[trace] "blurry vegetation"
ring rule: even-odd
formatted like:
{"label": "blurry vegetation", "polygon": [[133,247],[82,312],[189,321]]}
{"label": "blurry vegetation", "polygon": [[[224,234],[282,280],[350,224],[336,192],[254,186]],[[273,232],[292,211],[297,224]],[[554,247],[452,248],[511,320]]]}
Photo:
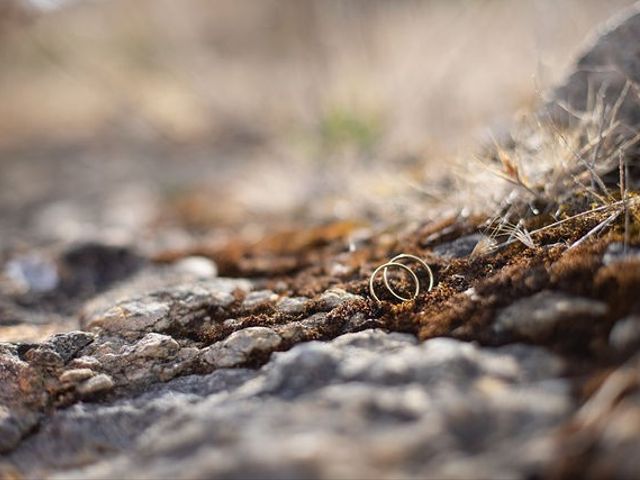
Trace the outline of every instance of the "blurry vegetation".
{"label": "blurry vegetation", "polygon": [[[35,137],[79,142],[120,129],[130,133],[141,118],[168,140],[196,142],[231,134],[227,126],[247,125],[275,142],[285,140],[290,130],[299,126],[312,130],[319,124],[325,146],[350,145],[367,151],[376,146],[406,145],[413,150],[433,147],[453,149],[472,142],[488,123],[508,120],[516,109],[529,107],[538,100],[540,90],[558,80],[591,26],[632,0],[533,0],[520,2],[444,0],[394,2],[362,0],[266,0],[258,2],[183,0],[111,0],[98,2],[80,1],[5,31],[0,46],[0,145],[15,144]],[[351,109],[350,105],[368,105],[365,111]]]}
{"label": "blurry vegetation", "polygon": [[380,140],[383,132],[383,126],[381,118],[375,113],[339,107],[333,107],[320,119],[320,132],[321,142],[324,151],[332,151],[344,148],[353,148],[364,153],[370,153]]}
{"label": "blurry vegetation", "polygon": [[[264,0],[257,2],[230,0],[112,0],[69,2],[66,7],[2,28],[0,36],[0,162],[7,180],[0,184],[0,201],[23,206],[22,192],[28,191],[30,205],[40,206],[81,193],[97,201],[107,195],[119,196],[120,187],[152,195],[177,188],[181,195],[163,195],[158,217],[175,210],[178,221],[208,226],[222,222],[273,221],[273,217],[301,220],[356,217],[421,218],[432,202],[446,198],[448,208],[454,208],[452,171],[469,169],[470,149],[486,137],[488,126],[504,130],[516,111],[534,108],[546,88],[560,80],[591,28],[633,0],[530,0],[512,3],[501,0]],[[50,180],[61,174],[60,163],[70,171],[60,183]],[[35,150],[42,152],[37,162],[30,158]],[[483,176],[474,170],[471,177],[479,181]]]}

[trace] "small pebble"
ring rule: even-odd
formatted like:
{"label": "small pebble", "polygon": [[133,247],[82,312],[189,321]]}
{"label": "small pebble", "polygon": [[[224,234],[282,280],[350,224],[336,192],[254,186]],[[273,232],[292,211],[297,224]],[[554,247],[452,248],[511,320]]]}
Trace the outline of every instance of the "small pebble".
{"label": "small pebble", "polygon": [[200,279],[205,279],[215,277],[218,275],[218,269],[216,264],[208,258],[200,256],[191,256],[180,260],[174,264],[175,269],[179,272],[193,275]]}
{"label": "small pebble", "polygon": [[88,396],[96,393],[101,392],[107,391],[112,389],[114,385],[112,378],[108,375],[104,374],[98,374],[78,386],[77,391],[83,396]]}
{"label": "small pebble", "polygon": [[65,371],[60,377],[60,381],[64,383],[78,383],[92,377],[96,374],[91,369],[85,368],[78,368]]}
{"label": "small pebble", "polygon": [[12,259],[6,264],[5,273],[9,279],[13,281],[20,290],[36,292],[45,292],[50,291],[56,288],[59,282],[59,278],[56,265],[50,261],[38,255],[33,254]]}
{"label": "small pebble", "polygon": [[276,301],[278,297],[273,291],[269,290],[257,290],[259,291],[250,292],[245,298],[242,304],[242,308],[246,310],[250,310],[262,305],[270,304]]}
{"label": "small pebble", "polygon": [[307,303],[309,299],[306,297],[284,297],[278,301],[277,306],[278,310],[284,314],[293,315],[297,315],[301,314],[305,312]]}

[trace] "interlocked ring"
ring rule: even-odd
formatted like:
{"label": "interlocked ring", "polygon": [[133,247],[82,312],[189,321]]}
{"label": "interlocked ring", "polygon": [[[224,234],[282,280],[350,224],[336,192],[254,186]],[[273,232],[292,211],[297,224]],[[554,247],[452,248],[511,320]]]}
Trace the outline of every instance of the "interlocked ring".
{"label": "interlocked ring", "polygon": [[[407,259],[421,264],[427,272],[429,276],[429,285],[427,289],[427,292],[431,291],[433,287],[434,283],[434,276],[432,271],[428,264],[425,261],[418,257],[410,254],[403,254],[398,255],[391,259],[389,263],[399,263],[398,261],[403,259]],[[383,277],[384,283],[386,287],[394,296],[398,297],[388,281],[387,269],[384,269],[383,273]]]}
{"label": "interlocked ring", "polygon": [[411,268],[403,264],[391,261],[377,267],[371,275],[369,282],[369,288],[371,296],[379,303],[382,302],[375,292],[374,280],[382,269],[386,279],[386,272],[388,268],[395,267],[403,270],[409,273],[414,281],[415,285],[415,291],[411,297],[405,297],[400,295],[388,286],[388,280],[385,280],[385,285],[393,296],[402,301],[407,301],[414,300],[418,296],[420,289],[419,279],[418,278]]}

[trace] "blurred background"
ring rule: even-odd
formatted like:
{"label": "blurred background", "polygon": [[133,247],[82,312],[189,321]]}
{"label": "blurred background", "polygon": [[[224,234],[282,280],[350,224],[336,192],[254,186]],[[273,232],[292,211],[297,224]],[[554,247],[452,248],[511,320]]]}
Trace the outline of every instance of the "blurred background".
{"label": "blurred background", "polygon": [[379,222],[428,217],[432,207],[445,204],[456,183],[455,172],[471,162],[478,145],[491,140],[491,133],[508,129],[514,117],[541,104],[546,90],[561,80],[584,45],[588,33],[632,0],[404,0],[390,1],[368,0],[118,0],[36,1],[0,0],[0,251],[81,240],[137,245],[150,251],[187,247],[194,242],[232,234],[257,239],[265,230],[339,220]]}

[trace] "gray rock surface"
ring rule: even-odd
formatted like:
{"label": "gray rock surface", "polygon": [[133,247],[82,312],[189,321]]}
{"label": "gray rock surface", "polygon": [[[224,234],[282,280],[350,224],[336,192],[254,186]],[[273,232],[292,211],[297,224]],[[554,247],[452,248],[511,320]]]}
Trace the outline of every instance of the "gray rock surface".
{"label": "gray rock surface", "polygon": [[626,253],[625,251],[624,244],[620,242],[613,242],[608,246],[603,255],[603,261],[604,265],[612,265],[630,261],[640,261],[640,250],[636,247],[627,247]]}
{"label": "gray rock surface", "polygon": [[625,353],[632,353],[640,347],[640,316],[636,315],[632,315],[619,320],[613,327],[609,336],[609,342],[618,352]]}
{"label": "gray rock surface", "polygon": [[[487,349],[450,339],[434,339],[419,345],[411,335],[368,331],[344,335],[328,343],[310,342],[277,354],[258,371],[221,369],[206,375],[187,376],[151,387],[145,394],[100,404],[79,404],[56,413],[42,424],[41,428],[8,457],[11,467],[35,477],[54,468],[60,478],[231,478],[358,477],[527,476],[539,470],[541,462],[553,455],[553,426],[569,414],[571,403],[567,381],[556,379],[563,369],[562,361],[535,347],[519,346]],[[52,436],[63,433],[68,442],[51,443]]]}
{"label": "gray rock surface", "polygon": [[460,258],[465,257],[471,254],[479,242],[487,238],[481,234],[473,234],[466,236],[435,246],[433,252],[437,255],[447,259]]}
{"label": "gray rock surface", "polygon": [[[635,90],[640,80],[640,7],[637,3],[634,7],[611,20],[602,31],[595,35],[566,82],[554,92],[553,98],[554,102],[561,102],[571,110],[580,113],[594,107],[597,96],[602,96],[604,103],[611,108],[621,97],[621,103],[616,117],[622,124],[632,127],[640,124],[640,100]],[[562,108],[558,108],[552,104],[550,108],[555,119],[565,123],[570,123],[576,120]],[[632,82],[627,94],[623,95],[627,81]]]}
{"label": "gray rock surface", "polygon": [[552,335],[558,327],[577,318],[585,322],[605,315],[608,310],[607,305],[598,301],[574,296],[559,292],[543,291],[532,296],[517,301],[500,311],[495,321],[494,328],[497,333],[509,332],[531,340],[539,340]]}

